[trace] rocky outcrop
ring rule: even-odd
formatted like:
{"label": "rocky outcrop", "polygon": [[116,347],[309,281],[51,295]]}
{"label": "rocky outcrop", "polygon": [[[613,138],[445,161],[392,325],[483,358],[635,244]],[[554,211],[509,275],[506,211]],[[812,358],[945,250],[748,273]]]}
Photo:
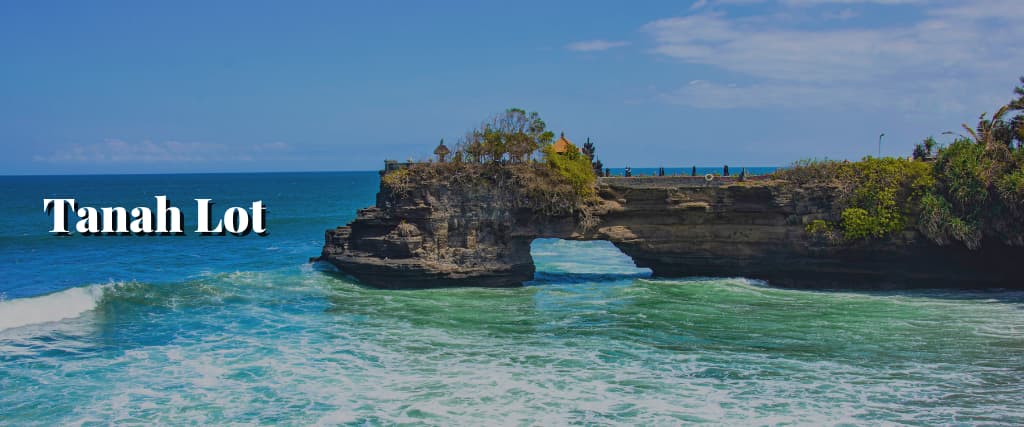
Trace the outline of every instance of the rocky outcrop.
{"label": "rocky outcrop", "polygon": [[935,246],[911,229],[886,241],[835,244],[805,231],[805,225],[816,219],[836,220],[832,188],[797,188],[778,181],[741,182],[673,177],[621,178],[600,178],[597,203],[573,212],[545,213],[523,206],[521,195],[479,184],[438,181],[420,182],[398,195],[382,186],[376,206],[361,210],[350,225],[327,231],[321,259],[369,285],[387,288],[415,288],[449,286],[516,286],[533,278],[534,268],[529,245],[536,238],[610,241],[642,267],[650,268],[655,276],[739,276],[762,279],[776,285],[807,288],[1024,287],[1012,273],[1013,261],[1023,259],[1021,249],[990,245],[981,251],[969,251],[960,246]]}

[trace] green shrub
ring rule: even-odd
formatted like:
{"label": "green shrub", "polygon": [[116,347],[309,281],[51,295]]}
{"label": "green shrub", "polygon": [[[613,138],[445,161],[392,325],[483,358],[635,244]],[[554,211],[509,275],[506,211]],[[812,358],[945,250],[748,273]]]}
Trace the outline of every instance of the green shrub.
{"label": "green shrub", "polygon": [[987,186],[982,178],[988,162],[984,155],[985,147],[966,139],[960,139],[940,151],[939,155],[934,167],[940,183],[940,191],[946,195],[955,208],[968,216],[974,216],[988,198]]}
{"label": "green shrub", "polygon": [[[867,158],[856,163],[809,160],[794,163],[792,167],[776,172],[776,177],[799,186],[823,185],[835,188],[835,209],[841,212],[839,224],[845,239],[881,238],[908,227],[915,227],[931,240],[943,245],[958,241],[971,249],[980,248],[983,238],[999,241],[1006,245],[1024,246],[1024,112],[1024,88],[1018,87],[1015,92],[1019,98],[1000,108],[989,118],[982,114],[976,126],[963,126],[970,137],[962,137],[946,147],[939,148],[933,163],[888,158],[884,159]],[[931,137],[917,147],[915,157],[929,160],[935,143]],[[808,233],[819,231],[820,226],[807,226]],[[1005,114],[1017,112],[1014,117],[1007,119]]]}
{"label": "green shrub", "polygon": [[805,226],[805,231],[811,234],[819,235],[827,233],[832,231],[832,226],[824,220],[818,219],[813,221]]}
{"label": "green shrub", "polygon": [[593,197],[596,193],[595,191],[596,175],[590,160],[588,157],[582,154],[570,144],[570,150],[565,153],[555,153],[552,145],[545,146],[542,151],[545,163],[552,169],[568,180],[568,181],[579,195],[585,198]]}
{"label": "green shrub", "polygon": [[1021,169],[1024,158],[1019,148],[1009,152],[1004,146],[985,145],[984,141],[962,138],[940,150],[935,165],[935,174],[938,182],[934,191],[935,201],[922,211],[921,222],[930,224],[922,229],[928,237],[940,244],[959,241],[972,250],[980,247],[983,236],[989,236],[1006,244],[1019,245],[1024,244],[1024,173]]}
{"label": "green shrub", "polygon": [[940,245],[946,245],[954,241],[959,241],[972,250],[980,247],[982,234],[978,222],[970,221],[959,218],[953,213],[953,209],[949,202],[939,194],[929,193],[922,198],[919,222],[919,229],[928,238]]}
{"label": "green shrub", "polygon": [[848,239],[864,239],[870,237],[874,237],[879,234],[879,228],[876,222],[865,209],[853,207],[855,208],[848,208],[843,210],[841,216],[841,223],[844,234]]}
{"label": "green shrub", "polygon": [[[842,223],[844,234],[848,239],[882,238],[903,230],[910,221],[910,214],[917,211],[921,198],[934,186],[934,180],[928,163],[907,160],[899,158],[867,158],[859,162],[851,163],[841,171],[842,180],[849,185],[849,190],[842,195],[841,204],[862,210],[866,217],[861,219],[861,212],[857,211],[849,213],[844,209]],[[846,215],[852,215],[848,221]]]}
{"label": "green shrub", "polygon": [[805,225],[805,231],[816,240],[820,242],[837,243],[841,240],[837,231],[832,224],[825,220],[821,219],[816,219]]}
{"label": "green shrub", "polygon": [[[827,185],[835,188],[837,210],[841,212],[838,227],[846,239],[853,240],[875,238],[883,238],[903,230],[912,222],[910,218],[917,210],[920,199],[934,186],[934,178],[928,163],[895,158],[874,158],[868,157],[858,162],[843,162],[808,160],[795,163],[792,167],[776,173],[777,177],[800,186]],[[810,234],[821,228],[813,223],[806,228]],[[826,223],[830,228],[835,224]]]}
{"label": "green shrub", "polygon": [[1017,169],[1003,176],[997,183],[997,187],[999,195],[1003,202],[1010,210],[1019,215],[1024,215],[1024,169],[1019,165]]}

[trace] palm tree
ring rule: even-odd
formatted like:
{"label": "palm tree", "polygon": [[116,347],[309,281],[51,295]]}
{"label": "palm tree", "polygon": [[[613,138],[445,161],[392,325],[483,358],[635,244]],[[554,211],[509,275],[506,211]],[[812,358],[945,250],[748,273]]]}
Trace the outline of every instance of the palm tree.
{"label": "palm tree", "polygon": [[999,108],[993,116],[991,120],[986,119],[987,113],[982,113],[979,117],[979,121],[976,128],[972,128],[965,123],[961,125],[977,143],[982,144],[988,149],[993,149],[997,141],[993,135],[1000,130],[998,129],[1006,126],[1002,118],[1011,108],[1010,103]]}
{"label": "palm tree", "polygon": [[1013,110],[1024,110],[1024,76],[1020,76],[1019,80],[1023,86],[1016,86],[1013,93],[1019,97],[1015,100],[1012,100],[1009,104]]}

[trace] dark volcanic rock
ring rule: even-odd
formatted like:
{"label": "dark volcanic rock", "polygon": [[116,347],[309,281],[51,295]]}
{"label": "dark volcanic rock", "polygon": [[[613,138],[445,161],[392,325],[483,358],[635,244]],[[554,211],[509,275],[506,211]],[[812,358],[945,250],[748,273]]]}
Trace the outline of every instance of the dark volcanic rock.
{"label": "dark volcanic rock", "polygon": [[534,268],[529,245],[535,238],[558,238],[576,240],[609,240],[640,266],[650,268],[655,276],[741,276],[766,280],[775,285],[808,288],[852,288],[873,289],[927,287],[1024,287],[1011,271],[1024,250],[987,243],[982,251],[971,251],[959,246],[939,247],[912,230],[884,241],[834,244],[805,232],[805,225],[816,219],[837,220],[831,188],[794,188],[779,181],[705,182],[685,177],[600,178],[599,203],[585,208],[585,213],[544,214],[522,206],[515,193],[480,184],[418,183],[405,194],[392,194],[382,187],[376,206],[361,210],[350,225],[327,231],[321,261],[329,262],[367,284],[387,288],[412,288],[458,286],[516,286],[533,278]]}

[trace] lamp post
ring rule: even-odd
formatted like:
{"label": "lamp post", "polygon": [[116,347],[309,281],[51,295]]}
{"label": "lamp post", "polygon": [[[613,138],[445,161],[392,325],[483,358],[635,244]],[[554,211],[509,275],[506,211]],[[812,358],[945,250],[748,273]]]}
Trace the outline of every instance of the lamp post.
{"label": "lamp post", "polygon": [[881,133],[879,136],[878,145],[878,158],[881,158],[881,149],[882,139],[885,135],[885,133]]}

